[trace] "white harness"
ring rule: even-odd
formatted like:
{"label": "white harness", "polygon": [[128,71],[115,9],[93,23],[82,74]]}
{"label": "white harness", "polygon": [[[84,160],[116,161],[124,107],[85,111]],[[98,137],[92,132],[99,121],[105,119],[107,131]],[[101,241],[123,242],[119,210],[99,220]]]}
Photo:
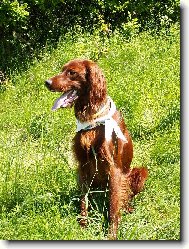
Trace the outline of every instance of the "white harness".
{"label": "white harness", "polygon": [[105,138],[108,142],[111,140],[112,132],[114,131],[117,136],[117,137],[121,139],[127,143],[128,142],[117,123],[112,117],[116,110],[116,107],[112,99],[108,96],[108,101],[110,102],[110,106],[111,106],[108,114],[99,118],[97,118],[90,122],[81,122],[78,120],[76,120],[77,126],[76,132],[80,131],[81,130],[88,130],[93,128],[97,126],[102,124],[105,125]]}

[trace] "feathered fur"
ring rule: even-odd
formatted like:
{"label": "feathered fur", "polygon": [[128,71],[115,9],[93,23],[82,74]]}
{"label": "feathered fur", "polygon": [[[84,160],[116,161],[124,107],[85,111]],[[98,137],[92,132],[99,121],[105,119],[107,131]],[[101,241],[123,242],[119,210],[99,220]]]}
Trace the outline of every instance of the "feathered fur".
{"label": "feathered fur", "polygon": [[[110,238],[117,239],[117,231],[120,218],[120,211],[123,210],[130,212],[132,209],[129,204],[134,195],[138,194],[143,188],[148,172],[146,168],[129,168],[133,157],[133,148],[132,141],[122,116],[117,109],[113,116],[113,118],[117,123],[128,142],[126,142],[118,138],[113,131],[111,141],[107,142],[105,138],[105,128],[103,124],[99,125],[92,129],[88,130],[82,130],[76,133],[73,142],[73,149],[75,156],[78,161],[78,165],[79,183],[83,194],[81,198],[81,215],[80,224],[85,227],[87,223],[87,213],[86,194],[88,189],[98,187],[105,188],[109,187],[109,200],[110,204],[109,208],[110,230],[109,229]],[[92,122],[94,117],[107,102],[107,90],[105,78],[101,70],[96,63],[88,60],[72,60],[65,65],[62,72],[48,80],[48,88],[53,91],[67,92],[68,90],[73,89],[77,91],[78,97],[74,103],[74,109],[76,118],[81,122]],[[107,110],[99,115],[107,115]]]}

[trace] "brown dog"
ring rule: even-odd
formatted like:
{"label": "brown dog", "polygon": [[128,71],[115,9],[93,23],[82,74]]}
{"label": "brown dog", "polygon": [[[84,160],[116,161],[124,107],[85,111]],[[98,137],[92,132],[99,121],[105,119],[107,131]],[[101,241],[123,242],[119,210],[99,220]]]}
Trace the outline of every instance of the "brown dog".
{"label": "brown dog", "polygon": [[135,168],[131,169],[130,166],[133,156],[133,145],[124,121],[119,111],[117,110],[113,101],[107,94],[106,82],[102,72],[95,62],[88,60],[73,60],[65,64],[61,73],[49,79],[45,82],[50,91],[54,91],[63,92],[63,95],[57,99],[52,109],[55,110],[61,107],[66,107],[74,105],[75,114],[77,121],[77,131],[74,139],[74,143],[73,147],[76,158],[79,163],[79,182],[83,194],[81,198],[81,215],[80,224],[84,227],[87,223],[87,215],[86,194],[92,188],[100,187],[103,188],[109,188],[109,202],[110,238],[116,239],[121,210],[131,211],[130,204],[131,198],[142,190],[148,174],[147,168]]}

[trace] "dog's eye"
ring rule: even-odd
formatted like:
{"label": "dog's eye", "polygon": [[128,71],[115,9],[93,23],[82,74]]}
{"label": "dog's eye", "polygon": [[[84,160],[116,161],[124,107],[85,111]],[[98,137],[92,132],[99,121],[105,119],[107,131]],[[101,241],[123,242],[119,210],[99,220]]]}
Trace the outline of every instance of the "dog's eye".
{"label": "dog's eye", "polygon": [[72,76],[76,76],[78,74],[74,71],[69,71],[68,73],[68,77],[69,75]]}

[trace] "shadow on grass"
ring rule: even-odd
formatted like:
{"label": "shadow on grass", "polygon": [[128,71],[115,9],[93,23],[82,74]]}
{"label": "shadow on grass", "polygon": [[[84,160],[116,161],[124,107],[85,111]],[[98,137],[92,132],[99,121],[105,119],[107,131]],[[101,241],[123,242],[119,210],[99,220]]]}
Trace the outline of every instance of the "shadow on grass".
{"label": "shadow on grass", "polygon": [[162,118],[157,126],[148,129],[143,127],[139,125],[139,127],[138,129],[131,132],[131,133],[133,140],[139,140],[143,139],[144,140],[148,140],[157,136],[161,136],[166,132],[170,130],[174,125],[176,121],[180,121],[180,107],[178,106],[172,106],[165,117]]}
{"label": "shadow on grass", "polygon": [[[96,226],[97,223],[101,225],[101,229],[103,230],[106,235],[108,231],[109,220],[108,222],[108,214],[109,200],[108,191],[94,190],[96,191],[91,191],[86,197],[88,208],[88,223],[87,227],[94,226]],[[80,200],[82,193],[78,190],[73,189],[69,194],[65,194],[64,192],[60,193],[59,200],[59,207],[62,218],[70,214],[71,213],[76,216],[75,217],[76,219],[79,223],[80,215],[80,204],[81,204]]]}

